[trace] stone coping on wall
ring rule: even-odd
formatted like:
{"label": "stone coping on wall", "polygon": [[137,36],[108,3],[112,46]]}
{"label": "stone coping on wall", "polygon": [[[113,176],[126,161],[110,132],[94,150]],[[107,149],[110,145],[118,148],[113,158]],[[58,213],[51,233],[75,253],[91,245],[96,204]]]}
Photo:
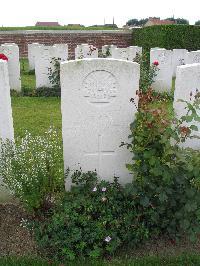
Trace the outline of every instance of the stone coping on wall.
{"label": "stone coping on wall", "polygon": [[20,34],[102,34],[106,33],[111,34],[131,34],[131,30],[9,30],[7,31],[0,31],[0,34]]}

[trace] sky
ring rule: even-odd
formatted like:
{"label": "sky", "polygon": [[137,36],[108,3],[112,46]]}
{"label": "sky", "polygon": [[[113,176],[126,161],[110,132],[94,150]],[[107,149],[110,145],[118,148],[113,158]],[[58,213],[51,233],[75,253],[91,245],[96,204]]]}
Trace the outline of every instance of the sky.
{"label": "sky", "polygon": [[196,20],[200,20],[200,0],[192,0],[188,1],[184,0],[134,0],[97,0],[99,1],[91,0],[83,0],[81,1],[75,0],[5,0],[0,0],[0,26],[33,26],[38,21],[58,21],[61,25],[74,24],[82,24],[86,26],[97,24],[104,25],[104,18],[106,23],[112,23],[113,18],[114,16],[115,22],[118,26],[123,26],[129,19],[136,18],[140,19],[154,16],[163,18],[175,16],[175,18],[180,17],[187,18],[190,22],[190,24],[194,24]]}

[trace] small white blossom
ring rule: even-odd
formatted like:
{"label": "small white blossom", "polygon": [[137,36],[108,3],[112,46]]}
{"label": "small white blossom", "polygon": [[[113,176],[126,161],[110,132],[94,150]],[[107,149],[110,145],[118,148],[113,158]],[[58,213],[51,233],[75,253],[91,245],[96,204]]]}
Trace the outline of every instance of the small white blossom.
{"label": "small white blossom", "polygon": [[102,197],[102,201],[104,202],[108,199],[106,197]]}
{"label": "small white blossom", "polygon": [[108,243],[113,239],[109,236],[107,236],[105,239],[106,242]]}
{"label": "small white blossom", "polygon": [[97,187],[94,187],[92,191],[95,192],[97,191]]}
{"label": "small white blossom", "polygon": [[103,187],[102,190],[102,192],[105,192],[106,191],[106,187]]}

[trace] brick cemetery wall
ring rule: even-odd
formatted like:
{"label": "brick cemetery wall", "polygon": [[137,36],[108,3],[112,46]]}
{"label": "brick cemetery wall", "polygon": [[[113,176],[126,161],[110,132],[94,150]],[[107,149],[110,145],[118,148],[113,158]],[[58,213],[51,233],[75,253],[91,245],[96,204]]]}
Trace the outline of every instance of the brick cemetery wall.
{"label": "brick cemetery wall", "polygon": [[93,45],[99,49],[104,45],[108,45],[111,44],[116,45],[119,47],[126,47],[132,45],[132,31],[118,30],[91,30],[87,31],[87,30],[82,31],[76,30],[29,30],[25,31],[0,31],[0,44],[7,43],[14,43],[18,44],[20,52],[21,57],[28,57],[28,44],[34,43],[38,43],[48,45],[52,45],[58,43],[64,43],[68,44],[69,48],[69,59],[74,59],[75,54],[75,47],[83,43],[87,43]]}

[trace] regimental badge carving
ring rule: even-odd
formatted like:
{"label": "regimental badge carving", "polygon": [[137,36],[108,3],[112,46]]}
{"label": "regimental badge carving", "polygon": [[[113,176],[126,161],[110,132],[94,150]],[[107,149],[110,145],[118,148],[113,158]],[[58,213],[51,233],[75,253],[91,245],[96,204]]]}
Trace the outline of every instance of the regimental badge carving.
{"label": "regimental badge carving", "polygon": [[94,71],[87,75],[83,82],[83,93],[84,97],[88,98],[89,103],[109,103],[114,100],[114,99],[117,95],[117,84],[116,79],[114,75],[107,71],[101,70],[96,70],[98,71]]}

